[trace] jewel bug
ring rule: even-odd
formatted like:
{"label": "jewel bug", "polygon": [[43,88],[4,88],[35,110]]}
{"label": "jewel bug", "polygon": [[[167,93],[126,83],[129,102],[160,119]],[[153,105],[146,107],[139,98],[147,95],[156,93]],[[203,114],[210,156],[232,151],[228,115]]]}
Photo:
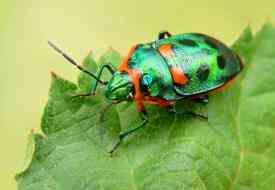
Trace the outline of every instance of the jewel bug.
{"label": "jewel bug", "polygon": [[[148,116],[143,104],[153,104],[165,107],[169,107],[173,105],[178,101],[190,99],[202,99],[207,101],[207,96],[210,92],[221,91],[231,84],[243,68],[243,64],[237,53],[220,41],[207,35],[198,33],[187,33],[176,35],[172,35],[167,31],[163,31],[158,34],[158,39],[149,43],[139,44],[132,47],[128,54],[123,60],[118,69],[113,68],[110,64],[102,64],[97,75],[91,73],[76,63],[73,59],[51,42],[48,43],[66,59],[80,70],[97,80],[91,92],[77,96],[89,96],[95,94],[98,83],[105,86],[105,96],[115,104],[124,101],[135,101],[142,120],[142,122],[130,130],[119,135],[119,140],[110,152],[113,153],[121,143],[124,138],[130,134],[145,126],[148,121]],[[112,78],[108,81],[101,81],[102,72],[105,68],[112,74]]]}

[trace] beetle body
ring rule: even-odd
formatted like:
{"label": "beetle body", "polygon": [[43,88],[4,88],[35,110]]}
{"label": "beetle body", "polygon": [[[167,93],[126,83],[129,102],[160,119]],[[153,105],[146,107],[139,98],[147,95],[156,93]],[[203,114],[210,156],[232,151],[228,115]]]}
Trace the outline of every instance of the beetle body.
{"label": "beetle body", "polygon": [[[105,92],[105,96],[114,104],[123,101],[135,101],[142,120],[139,125],[124,133],[120,134],[118,142],[110,152],[112,153],[120,144],[125,137],[147,124],[148,118],[144,107],[144,103],[155,104],[162,106],[171,106],[177,101],[190,98],[193,99],[214,91],[223,90],[227,85],[232,83],[236,76],[241,72],[243,65],[239,56],[231,49],[221,42],[207,35],[196,33],[189,33],[177,35],[172,35],[168,31],[160,32],[157,40],[149,43],[134,45],[117,70],[113,68],[108,64],[103,64],[99,70],[98,75],[91,73],[80,66],[71,58],[56,46],[50,42],[49,43],[52,47],[60,53],[71,63],[84,72],[88,74],[96,80],[93,90],[87,94],[77,95],[80,96],[94,95],[98,83],[106,85]],[[106,67],[112,75],[111,79],[105,82],[100,79],[102,72]]]}
{"label": "beetle body", "polygon": [[134,46],[119,68],[119,73],[127,73],[134,85],[133,93],[138,104],[139,111],[143,110],[143,103],[149,103],[158,104],[164,106],[170,105],[174,103],[178,100],[195,97],[202,94],[206,94],[221,88],[232,82],[242,69],[242,61],[236,53],[221,42],[209,36],[195,33],[188,33],[173,36],[154,41],[150,43],[142,44]]}

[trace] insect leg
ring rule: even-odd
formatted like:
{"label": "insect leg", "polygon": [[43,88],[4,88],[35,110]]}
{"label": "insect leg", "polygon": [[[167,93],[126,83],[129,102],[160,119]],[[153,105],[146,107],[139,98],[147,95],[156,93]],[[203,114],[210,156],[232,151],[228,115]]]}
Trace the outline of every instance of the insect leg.
{"label": "insect leg", "polygon": [[122,142],[124,138],[133,133],[139,129],[140,129],[145,126],[148,121],[148,116],[146,112],[144,111],[142,112],[140,112],[142,121],[138,126],[125,132],[120,134],[119,136],[119,140],[118,141],[114,146],[109,152],[110,154],[114,154],[113,153],[119,146]]}
{"label": "insect leg", "polygon": [[[98,81],[97,79],[95,83],[95,84],[90,92],[87,93],[74,95],[73,98],[83,97],[92,96],[90,95],[95,95],[96,88],[97,88],[99,80]],[[104,64],[100,67],[98,75],[96,77],[99,79],[100,79],[101,76],[103,72],[104,68],[108,68],[107,69],[112,75],[115,72],[113,68],[108,64]],[[106,83],[108,82],[103,81]]]}
{"label": "insect leg", "polygon": [[165,30],[160,32],[159,32],[158,36],[158,40],[164,39],[165,38],[170,37],[173,35],[171,33]]}
{"label": "insect leg", "polygon": [[205,95],[198,97],[194,99],[193,100],[193,101],[198,103],[207,104],[209,101],[209,96],[208,95]]}
{"label": "insect leg", "polygon": [[196,113],[192,111],[187,111],[180,114],[184,114],[198,117],[205,120],[208,120],[208,117],[201,114]]}
{"label": "insect leg", "polygon": [[[103,71],[105,68],[113,75],[115,71],[110,64],[105,64],[101,65],[101,66],[99,70],[99,74],[98,72],[97,78],[98,78],[100,79],[102,75]],[[94,95],[96,91],[96,89],[98,85],[98,82],[100,81],[97,80],[91,92],[92,95]]]}
{"label": "insect leg", "polygon": [[181,112],[176,111],[175,107],[173,106],[169,106],[168,109],[169,107],[169,111],[175,114],[189,115],[199,117],[201,119],[207,120],[208,118],[207,116],[197,113],[194,112],[189,110]]}

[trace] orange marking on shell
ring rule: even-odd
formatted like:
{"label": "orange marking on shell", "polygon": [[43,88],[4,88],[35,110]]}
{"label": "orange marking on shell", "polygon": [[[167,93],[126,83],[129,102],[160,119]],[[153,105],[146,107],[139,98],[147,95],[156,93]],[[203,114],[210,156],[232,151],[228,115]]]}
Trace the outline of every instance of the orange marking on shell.
{"label": "orange marking on shell", "polygon": [[140,85],[141,81],[140,79],[141,77],[141,73],[140,71],[131,69],[132,70],[127,70],[130,72],[128,72],[131,77],[132,77],[135,90],[135,97],[134,97],[137,104],[138,111],[140,112],[144,111],[144,107],[143,103],[144,99],[141,91],[141,83]]}
{"label": "orange marking on shell", "polygon": [[160,46],[158,49],[161,54],[165,57],[170,57],[174,55],[171,44],[167,44]]}
{"label": "orange marking on shell", "polygon": [[125,72],[126,70],[126,73],[129,69],[129,64],[128,66],[129,60],[137,48],[137,45],[136,45],[132,47],[127,55],[123,60],[119,67],[119,71],[123,71]]}
{"label": "orange marking on shell", "polygon": [[[131,78],[132,78],[135,90],[135,94],[134,98],[136,102],[138,111],[141,112],[145,110],[144,107],[144,103],[155,104],[165,107],[169,105],[176,103],[172,101],[168,101],[160,98],[148,96],[144,97],[141,91],[141,72],[138,70],[133,69],[129,67],[129,61],[131,57],[136,50],[137,49],[137,45],[132,47],[128,54],[124,59],[119,67],[119,71],[123,72],[127,72]],[[160,53],[164,56],[170,56],[174,55],[172,50],[171,45],[164,45],[159,48]],[[182,82],[182,78],[180,81]]]}
{"label": "orange marking on shell", "polygon": [[182,68],[178,66],[174,66],[170,69],[174,82],[181,85],[182,85],[186,84],[189,80],[187,76],[185,74]]}
{"label": "orange marking on shell", "polygon": [[144,101],[143,96],[141,90],[141,86],[140,81],[141,75],[140,71],[136,70],[133,69],[129,67],[129,61],[131,57],[134,53],[136,50],[138,45],[134,45],[130,50],[128,54],[123,60],[120,66],[119,67],[119,71],[123,72],[127,72],[130,77],[132,78],[135,90],[135,96],[134,98],[136,102],[138,111],[140,112],[144,111],[144,107],[143,102]]}

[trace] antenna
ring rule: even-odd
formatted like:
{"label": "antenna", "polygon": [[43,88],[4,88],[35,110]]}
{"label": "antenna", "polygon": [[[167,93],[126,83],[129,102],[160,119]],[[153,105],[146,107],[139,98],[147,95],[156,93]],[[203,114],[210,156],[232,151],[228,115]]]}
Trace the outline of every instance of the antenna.
{"label": "antenna", "polygon": [[92,73],[88,71],[78,64],[76,64],[78,63],[74,60],[68,55],[59,48],[54,44],[50,41],[48,41],[48,44],[55,50],[59,53],[68,61],[75,66],[81,71],[87,74],[95,79],[102,84],[105,85],[108,83],[106,82],[105,82],[101,80],[95,75]]}

